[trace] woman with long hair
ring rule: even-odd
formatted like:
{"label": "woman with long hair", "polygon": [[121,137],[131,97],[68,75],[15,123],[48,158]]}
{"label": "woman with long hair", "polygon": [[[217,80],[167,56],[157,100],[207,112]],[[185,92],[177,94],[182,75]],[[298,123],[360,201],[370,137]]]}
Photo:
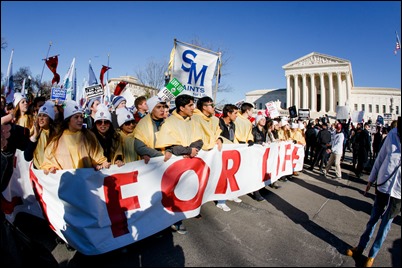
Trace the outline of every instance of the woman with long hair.
{"label": "woman with long hair", "polygon": [[112,121],[111,114],[106,106],[102,104],[98,104],[96,112],[93,119],[94,123],[91,130],[95,135],[100,144],[104,150],[104,154],[108,161],[115,164],[120,167],[120,166],[124,165],[122,153],[121,138],[119,134],[115,130],[112,125]]}
{"label": "woman with long hair", "polygon": [[34,125],[34,134],[30,137],[30,141],[27,147],[24,151],[24,157],[27,162],[33,160],[33,164],[35,168],[39,168],[44,160],[44,154],[46,146],[47,146],[56,133],[56,127],[54,124],[55,113],[54,110],[54,103],[51,101],[46,101],[44,105],[39,108],[38,114],[35,120]]}
{"label": "woman with long hair", "polygon": [[33,127],[34,119],[32,115],[30,113],[28,108],[29,104],[26,97],[21,94],[21,93],[18,92],[14,94],[14,98],[13,103],[15,109],[14,112],[14,121],[16,124],[26,128],[30,129],[30,134],[32,135],[34,130]]}

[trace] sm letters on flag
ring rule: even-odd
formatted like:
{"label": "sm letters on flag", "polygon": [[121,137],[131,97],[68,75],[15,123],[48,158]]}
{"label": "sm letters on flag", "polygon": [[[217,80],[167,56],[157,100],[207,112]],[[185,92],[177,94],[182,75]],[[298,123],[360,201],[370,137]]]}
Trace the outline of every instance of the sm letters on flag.
{"label": "sm letters on flag", "polygon": [[172,73],[172,77],[177,78],[185,88],[185,93],[193,96],[199,98],[206,96],[212,97],[212,82],[218,60],[218,55],[210,53],[179,43],[177,43],[175,53]]}

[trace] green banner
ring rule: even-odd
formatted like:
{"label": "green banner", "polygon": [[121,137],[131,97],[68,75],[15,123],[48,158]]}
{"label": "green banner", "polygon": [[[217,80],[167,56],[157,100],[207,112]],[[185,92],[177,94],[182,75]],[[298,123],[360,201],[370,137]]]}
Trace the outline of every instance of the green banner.
{"label": "green banner", "polygon": [[158,97],[164,100],[170,100],[176,97],[185,89],[183,85],[175,78],[174,78],[157,94],[158,96]]}

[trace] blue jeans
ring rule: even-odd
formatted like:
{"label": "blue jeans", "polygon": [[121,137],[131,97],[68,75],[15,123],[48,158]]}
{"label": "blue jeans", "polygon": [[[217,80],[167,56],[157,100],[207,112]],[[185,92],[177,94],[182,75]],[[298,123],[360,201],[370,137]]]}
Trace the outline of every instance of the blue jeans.
{"label": "blue jeans", "polygon": [[374,242],[370,250],[368,257],[375,258],[379,251],[391,227],[392,221],[393,223],[393,218],[389,217],[391,206],[387,206],[387,208],[384,213],[384,206],[379,205],[379,199],[376,195],[371,214],[370,218],[366,226],[366,230],[365,231],[360,238],[358,247],[364,250],[367,246],[374,232],[376,224],[380,218],[382,218],[378,232]]}

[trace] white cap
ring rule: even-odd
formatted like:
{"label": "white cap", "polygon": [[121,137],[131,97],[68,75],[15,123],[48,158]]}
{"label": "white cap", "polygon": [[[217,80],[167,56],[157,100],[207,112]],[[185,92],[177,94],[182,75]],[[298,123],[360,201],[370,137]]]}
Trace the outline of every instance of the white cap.
{"label": "white cap", "polygon": [[97,113],[96,111],[94,122],[98,121],[99,120],[107,120],[111,122],[112,121],[111,116],[111,114],[108,109],[104,104],[99,104],[97,107]]}
{"label": "white cap", "polygon": [[305,127],[304,126],[304,123],[303,122],[299,122],[299,127],[302,131]]}
{"label": "white cap", "polygon": [[79,113],[83,113],[83,111],[75,101],[71,100],[67,100],[65,101],[64,116],[64,120],[65,120],[70,117],[74,115]]}
{"label": "white cap", "polygon": [[38,116],[40,114],[45,114],[50,118],[51,118],[53,121],[55,117],[54,104],[52,101],[46,101],[40,108],[38,112]]}
{"label": "white cap", "polygon": [[265,118],[265,116],[261,114],[257,114],[256,118],[255,119],[255,120],[256,126],[260,120],[264,118]]}
{"label": "white cap", "polygon": [[19,103],[22,99],[26,99],[26,97],[19,92],[15,92],[17,93],[14,93],[13,105],[15,109]]}
{"label": "white cap", "polygon": [[288,125],[288,120],[284,118],[282,118],[281,121],[281,125],[283,126]]}
{"label": "white cap", "polygon": [[135,120],[133,114],[131,112],[124,108],[120,108],[116,110],[118,124],[120,128],[125,122],[126,122],[130,121]]}
{"label": "white cap", "polygon": [[273,124],[274,126],[279,124],[277,120],[273,120]]}
{"label": "white cap", "polygon": [[297,129],[298,128],[298,124],[296,123],[292,123],[291,128],[293,129]]}
{"label": "white cap", "polygon": [[147,100],[147,104],[149,109],[148,112],[151,113],[152,113],[152,111],[157,104],[162,103],[166,103],[165,101],[161,99],[157,96],[154,96],[152,97]]}

